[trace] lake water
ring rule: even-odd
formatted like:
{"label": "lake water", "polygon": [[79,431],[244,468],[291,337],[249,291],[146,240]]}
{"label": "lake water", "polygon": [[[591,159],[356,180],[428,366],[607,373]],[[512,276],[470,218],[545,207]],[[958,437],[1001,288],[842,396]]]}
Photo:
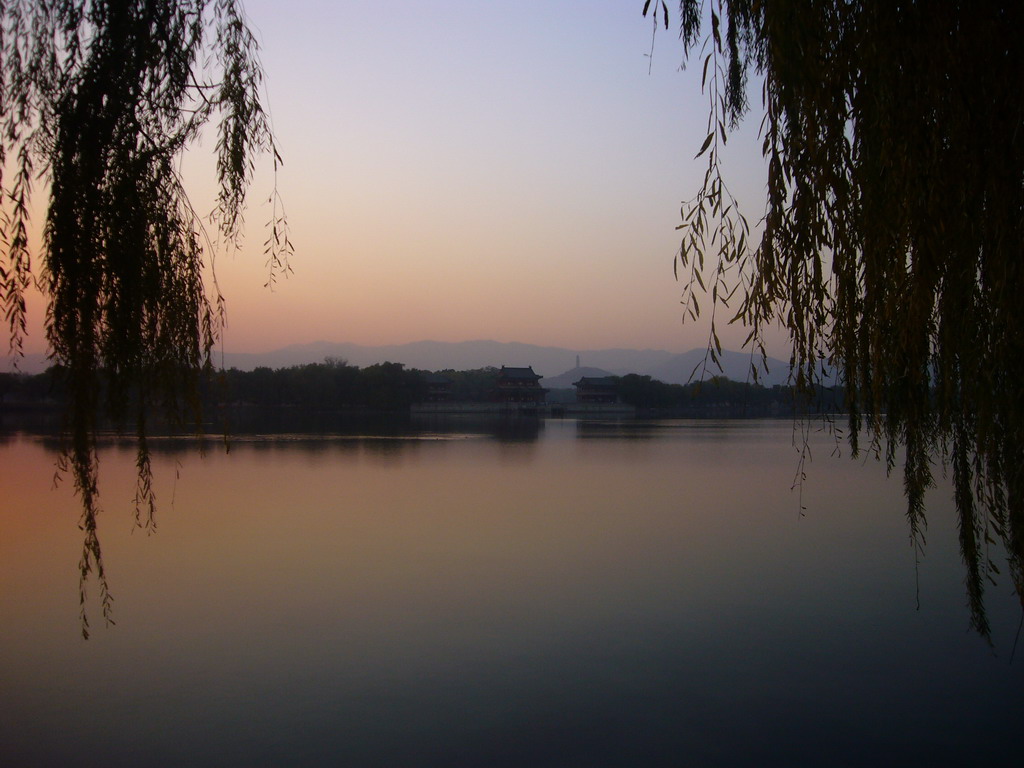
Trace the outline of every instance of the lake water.
{"label": "lake water", "polygon": [[988,595],[994,650],[970,630],[951,506],[946,487],[931,494],[927,549],[916,570],[899,483],[877,463],[830,457],[832,438],[816,433],[802,497],[790,488],[798,464],[789,422],[593,422],[548,420],[475,427],[454,423],[368,435],[236,437],[227,455],[213,443],[204,457],[185,441],[157,441],[158,532],[132,529],[133,449],[111,443],[101,451],[101,540],[115,602],[116,627],[105,628],[94,606],[92,640],[82,641],[78,627],[77,566],[81,545],[77,507],[67,481],[54,491],[52,443],[20,434],[0,439],[3,536],[0,549],[0,764],[15,766],[270,765],[435,766],[880,765],[1016,765],[1024,699],[1024,649],[1010,660],[1022,608],[1004,581]]}

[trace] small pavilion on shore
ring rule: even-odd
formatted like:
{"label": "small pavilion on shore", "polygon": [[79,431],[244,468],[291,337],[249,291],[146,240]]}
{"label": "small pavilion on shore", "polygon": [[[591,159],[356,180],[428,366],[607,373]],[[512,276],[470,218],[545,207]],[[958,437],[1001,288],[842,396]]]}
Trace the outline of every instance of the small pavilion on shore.
{"label": "small pavilion on shore", "polygon": [[540,386],[539,382],[542,377],[535,373],[531,367],[511,367],[501,366],[494,392],[494,397],[496,401],[506,404],[531,404],[542,405],[545,401],[546,390]]}

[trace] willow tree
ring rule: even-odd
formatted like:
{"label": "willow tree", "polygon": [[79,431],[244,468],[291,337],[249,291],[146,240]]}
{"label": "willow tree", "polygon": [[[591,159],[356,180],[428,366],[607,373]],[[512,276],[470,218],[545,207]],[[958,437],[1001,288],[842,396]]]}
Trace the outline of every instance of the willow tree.
{"label": "willow tree", "polygon": [[[0,299],[9,326],[12,351],[20,353],[26,331],[26,295],[35,280],[46,301],[45,331],[52,359],[66,377],[68,394],[62,466],[70,472],[82,504],[83,551],[80,565],[83,632],[88,633],[85,588],[92,575],[98,580],[103,615],[109,620],[110,601],[97,532],[97,429],[107,415],[137,434],[138,487],[135,512],[140,523],[151,521],[154,502],[146,437],[150,415],[160,413],[174,423],[199,426],[199,388],[223,320],[223,302],[218,290],[206,286],[213,244],[237,243],[255,156],[265,152],[278,162],[266,113],[261,105],[261,73],[256,44],[237,0],[0,0],[0,166],[3,206],[0,222]],[[189,201],[180,171],[182,155],[213,121],[219,191],[210,235]],[[290,248],[275,200],[266,250],[271,276],[285,268]],[[33,182],[47,195],[39,268],[30,263],[30,213]]]}
{"label": "willow tree", "polygon": [[[681,39],[688,54],[700,47],[700,69],[710,105],[707,136],[699,152],[707,157],[707,171],[697,195],[684,205],[679,263],[687,282],[683,300],[691,314],[699,313],[701,288],[709,285],[712,304],[750,327],[748,342],[763,354],[763,331],[779,323],[789,332],[794,381],[809,387],[832,368],[841,374],[850,409],[848,436],[855,454],[866,442],[894,467],[901,449],[911,537],[916,547],[925,528],[924,498],[938,464],[951,471],[972,623],[987,636],[983,588],[997,570],[992,545],[1001,540],[1009,555],[1012,583],[1024,598],[1024,311],[1024,43],[1024,3],[861,0],[684,0],[678,4]],[[767,169],[767,200],[759,245],[748,247],[750,231],[721,175],[720,152],[730,131],[747,112],[751,82],[762,84],[762,147]],[[647,1],[643,12],[668,27],[668,6]],[[700,274],[710,254],[709,275]]]}

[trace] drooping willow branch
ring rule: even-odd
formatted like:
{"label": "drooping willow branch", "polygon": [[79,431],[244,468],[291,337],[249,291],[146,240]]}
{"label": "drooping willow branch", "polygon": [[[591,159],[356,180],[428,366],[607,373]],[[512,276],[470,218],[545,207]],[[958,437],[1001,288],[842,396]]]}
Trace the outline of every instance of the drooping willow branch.
{"label": "drooping willow branch", "polygon": [[[737,292],[741,298],[735,317],[748,325],[755,346],[763,330],[776,322],[787,328],[792,346],[791,366],[796,382],[812,387],[830,367],[842,375],[850,417],[849,439],[855,454],[864,435],[894,469],[900,449],[912,542],[916,547],[925,526],[924,495],[933,482],[933,461],[939,457],[952,474],[967,592],[974,628],[988,636],[983,587],[997,571],[988,543],[1001,539],[1009,555],[1011,581],[1024,599],[1024,317],[1018,307],[1024,288],[1024,60],[1019,34],[1024,17],[1020,2],[941,3],[828,0],[680,0],[680,33],[687,52],[696,46],[706,23],[704,72],[711,99],[707,173],[695,199],[684,209],[682,259],[699,276],[704,255],[713,255],[712,305]],[[719,174],[718,143],[747,110],[747,76],[753,71],[764,81],[762,149],[767,164],[767,200],[761,242],[748,250]],[[693,315],[692,279],[683,300]]]}
{"label": "drooping willow branch", "polygon": [[[81,525],[85,534],[80,570],[83,632],[88,635],[85,586],[93,574],[99,583],[103,615],[110,620],[110,601],[96,528],[98,510],[96,435],[105,418],[134,426],[137,436],[137,518],[151,522],[154,505],[146,434],[157,413],[172,424],[200,429],[199,392],[222,321],[222,298],[216,290],[211,298],[205,282],[209,240],[177,173],[181,157],[211,120],[217,124],[216,165],[220,188],[214,216],[221,241],[237,245],[256,155],[270,153],[276,170],[279,158],[261,100],[262,76],[257,47],[238,0],[45,0],[0,2],[0,173],[13,170],[13,180],[2,177],[4,204],[1,226],[0,296],[14,352],[21,351],[26,330],[25,295],[33,280],[27,238],[32,179],[42,176],[48,196],[39,284],[47,302],[46,335],[53,361],[65,375],[68,395],[62,465],[70,471],[83,508]],[[291,246],[279,204],[274,204],[267,258],[272,277],[287,269]]]}

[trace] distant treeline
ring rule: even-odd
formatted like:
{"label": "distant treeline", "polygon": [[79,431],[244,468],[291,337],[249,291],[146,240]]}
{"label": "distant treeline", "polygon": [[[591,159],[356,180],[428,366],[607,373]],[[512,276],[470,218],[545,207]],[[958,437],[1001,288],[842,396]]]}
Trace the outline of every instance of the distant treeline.
{"label": "distant treeline", "polygon": [[[406,411],[411,404],[425,401],[429,397],[431,372],[405,368],[404,364],[388,362],[360,368],[330,357],[323,362],[276,369],[258,367],[251,371],[233,369],[213,372],[202,395],[207,406],[223,406],[298,407],[329,410],[342,409],[381,411]],[[64,398],[65,389],[61,370],[55,366],[40,374],[0,373],[0,407],[13,408],[21,406],[59,406]],[[497,381],[499,369],[486,368],[472,371],[445,371],[441,374],[450,382],[449,391],[451,400],[478,402],[489,400]]]}
{"label": "distant treeline", "polygon": [[[463,371],[447,370],[435,373],[405,368],[404,364],[388,362],[360,368],[330,357],[323,362],[277,369],[262,367],[249,371],[231,369],[213,374],[204,398],[208,406],[296,407],[323,410],[401,411],[435,397],[440,376],[445,381],[446,399],[455,402],[486,402],[492,399],[500,370],[492,367]],[[619,401],[636,407],[639,411],[682,416],[720,415],[727,416],[751,416],[784,415],[810,410],[842,411],[840,388],[822,388],[809,395],[798,395],[793,388],[784,386],[765,387],[718,377],[687,385],[667,384],[645,375],[630,374],[617,378]],[[60,370],[54,367],[39,375],[0,373],[0,408],[59,406],[64,392]],[[551,402],[571,402],[574,398],[572,390],[552,390],[547,398]]]}
{"label": "distant treeline", "polygon": [[819,387],[813,392],[798,392],[794,387],[778,385],[767,387],[756,384],[734,381],[724,377],[712,377],[706,380],[685,385],[665,383],[645,375],[629,374],[618,378],[618,394],[622,402],[633,405],[640,411],[651,411],[677,416],[694,416],[718,415],[732,417],[788,416],[797,413],[842,411],[842,387]]}

